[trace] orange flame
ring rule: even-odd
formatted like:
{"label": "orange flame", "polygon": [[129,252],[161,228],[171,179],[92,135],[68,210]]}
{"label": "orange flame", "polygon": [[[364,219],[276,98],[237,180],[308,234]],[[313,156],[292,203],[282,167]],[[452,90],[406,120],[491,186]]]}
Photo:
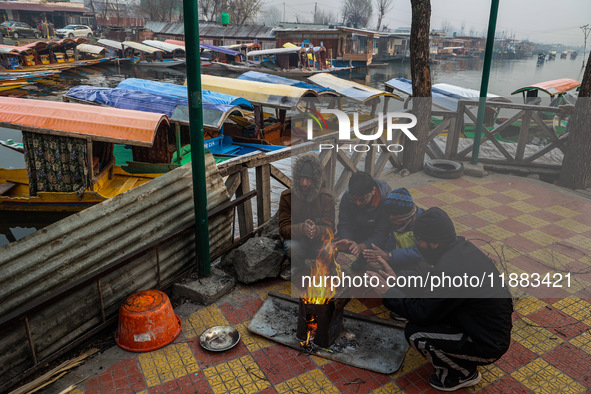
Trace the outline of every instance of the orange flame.
{"label": "orange flame", "polygon": [[301,346],[306,348],[310,347],[310,341],[315,335],[317,328],[316,315],[312,315],[308,321],[307,319],[307,332],[306,341],[304,342],[300,342]]}
{"label": "orange flame", "polygon": [[309,304],[326,304],[331,299],[335,297],[337,293],[337,289],[330,289],[330,281],[326,282],[326,279],[330,277],[331,273],[330,269],[331,265],[335,266],[336,275],[341,276],[341,271],[340,267],[336,260],[337,250],[333,243],[334,235],[331,229],[327,229],[326,233],[322,238],[323,245],[318,255],[315,260],[315,265],[312,267],[310,276],[313,284],[323,284],[320,286],[310,286],[303,291],[302,298],[303,302]]}

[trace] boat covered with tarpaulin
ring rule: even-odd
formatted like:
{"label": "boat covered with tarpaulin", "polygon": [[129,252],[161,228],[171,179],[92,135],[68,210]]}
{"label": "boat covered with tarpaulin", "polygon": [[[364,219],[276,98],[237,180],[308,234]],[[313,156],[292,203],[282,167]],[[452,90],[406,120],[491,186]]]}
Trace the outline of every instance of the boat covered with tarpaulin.
{"label": "boat covered with tarpaulin", "polygon": [[337,96],[338,94],[332,89],[301,81],[280,76],[254,71],[249,71],[241,75],[236,79],[276,84],[292,86],[315,91],[320,96],[324,95]]}

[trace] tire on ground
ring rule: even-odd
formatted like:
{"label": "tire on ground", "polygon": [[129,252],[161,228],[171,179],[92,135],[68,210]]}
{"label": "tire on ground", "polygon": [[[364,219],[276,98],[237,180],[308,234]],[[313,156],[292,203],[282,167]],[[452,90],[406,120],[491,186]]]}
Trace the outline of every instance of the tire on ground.
{"label": "tire on ground", "polygon": [[464,169],[463,164],[454,161],[441,159],[433,159],[426,162],[423,170],[425,173],[434,177],[446,179],[455,179],[461,177]]}

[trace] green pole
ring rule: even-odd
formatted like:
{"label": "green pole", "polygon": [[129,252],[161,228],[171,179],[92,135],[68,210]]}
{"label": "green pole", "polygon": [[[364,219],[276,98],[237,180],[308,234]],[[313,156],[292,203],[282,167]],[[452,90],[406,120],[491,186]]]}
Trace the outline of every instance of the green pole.
{"label": "green pole", "polygon": [[209,251],[209,244],[207,198],[205,167],[205,157],[202,100],[200,65],[199,31],[197,1],[193,0],[183,0],[185,41],[186,45],[186,62],[188,94],[191,152],[196,234],[196,254],[198,261],[199,276],[209,276],[211,271]]}
{"label": "green pole", "polygon": [[473,164],[477,164],[480,146],[486,105],[486,101],[492,58],[497,17],[498,12],[499,0],[492,0],[489,21],[486,45],[482,77],[480,91],[477,118],[471,162]]}

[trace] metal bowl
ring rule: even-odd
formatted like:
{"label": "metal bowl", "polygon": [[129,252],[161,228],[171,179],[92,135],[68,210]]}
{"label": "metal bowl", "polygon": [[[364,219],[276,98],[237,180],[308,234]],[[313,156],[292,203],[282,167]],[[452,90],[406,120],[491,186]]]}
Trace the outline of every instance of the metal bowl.
{"label": "metal bowl", "polygon": [[215,326],[208,329],[201,334],[199,340],[202,347],[207,350],[216,352],[228,350],[235,346],[240,341],[240,334],[234,327],[225,325],[223,326]]}

